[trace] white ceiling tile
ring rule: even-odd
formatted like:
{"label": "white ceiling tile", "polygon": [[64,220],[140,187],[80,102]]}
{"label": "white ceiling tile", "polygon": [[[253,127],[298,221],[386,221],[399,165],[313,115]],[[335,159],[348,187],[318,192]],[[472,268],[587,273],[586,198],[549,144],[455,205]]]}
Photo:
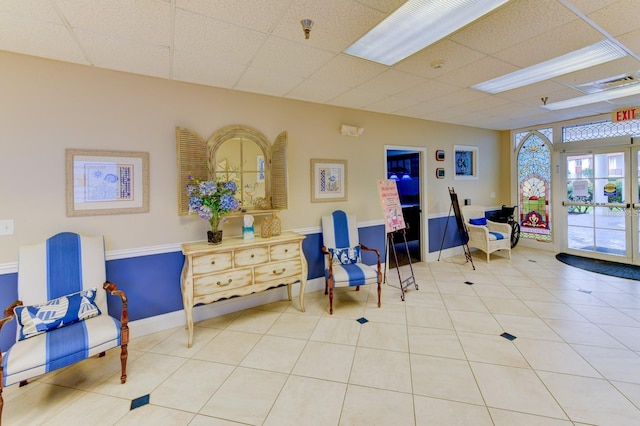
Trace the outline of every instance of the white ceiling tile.
{"label": "white ceiling tile", "polygon": [[575,14],[570,11],[556,0],[518,0],[509,2],[495,11],[482,18],[475,23],[464,28],[453,34],[449,38],[463,45],[485,53],[492,53],[503,50],[513,45],[520,43],[525,40],[568,23],[577,18]]}
{"label": "white ceiling tile", "polygon": [[459,87],[469,87],[475,84],[515,71],[518,69],[512,65],[489,56],[458,69],[443,75],[435,80]]}
{"label": "white ceiling tile", "polygon": [[177,80],[225,88],[233,88],[239,78],[245,71],[247,67],[241,64],[229,63],[221,61],[214,54],[206,55],[201,55],[180,51],[175,51],[173,58],[173,77]]}
{"label": "white ceiling tile", "polygon": [[335,54],[312,47],[303,43],[294,43],[275,37],[271,37],[266,42],[253,60],[253,66],[275,70],[280,70],[306,78],[310,76],[333,58]]}
{"label": "white ceiling tile", "polygon": [[214,54],[222,61],[246,65],[249,64],[267,38],[263,33],[232,25],[188,12],[177,10],[175,20],[175,40],[174,49],[204,55]]}
{"label": "white ceiling tile", "polygon": [[171,78],[172,53],[168,47],[144,44],[127,40],[117,40],[95,33],[78,30],[76,35],[94,64],[99,67],[165,78]]}
{"label": "white ceiling tile", "polygon": [[359,2],[384,13],[390,14],[404,4],[407,0],[359,0]]}
{"label": "white ceiling tile", "polygon": [[620,0],[567,0],[568,3],[575,7],[582,12],[586,14],[590,13],[596,10],[600,9]]}
{"label": "white ceiling tile", "polygon": [[476,90],[470,89],[464,89],[433,99],[433,102],[440,105],[442,107],[454,106],[470,102],[476,101],[476,100],[488,97],[488,95],[482,92]]}
{"label": "white ceiling tile", "polygon": [[306,80],[287,94],[287,97],[297,99],[308,101],[319,101],[326,102],[348,91],[349,87],[332,83],[314,80]]}
{"label": "white ceiling tile", "polygon": [[169,46],[172,42],[172,6],[167,2],[155,0],[94,0],[90,1],[84,0],[56,0],[57,5],[72,28],[95,32],[111,36],[145,43]]}
{"label": "white ceiling tile", "polygon": [[340,54],[335,56],[327,63],[318,70],[312,77],[314,80],[329,81],[337,81],[350,87],[354,87],[386,71],[389,67],[373,62],[367,61],[344,54]]}
{"label": "white ceiling tile", "polygon": [[618,39],[625,47],[631,51],[636,53],[640,53],[640,30],[636,30],[625,34],[619,37]]}
{"label": "white ceiling tile", "polygon": [[640,28],[640,22],[639,18],[640,10],[640,0],[620,0],[596,11],[588,15],[594,22],[610,34],[614,36],[618,36],[636,30]]}
{"label": "white ceiling tile", "polygon": [[90,64],[81,49],[66,28],[62,25],[44,21],[31,21],[21,16],[10,15],[5,13],[0,13],[0,49],[24,54],[75,63]]}
{"label": "white ceiling tile", "polygon": [[418,103],[415,99],[399,97],[395,96],[389,96],[383,100],[367,105],[365,109],[378,112],[387,113],[394,113],[399,110],[409,107]]}
{"label": "white ceiling tile", "polygon": [[0,0],[0,16],[5,14],[42,21],[63,25],[63,23],[49,0]]}
{"label": "white ceiling tile", "polygon": [[573,95],[575,95],[575,90],[567,88],[567,86],[550,80],[541,82],[497,94],[496,96],[501,98],[513,101],[525,102],[531,104],[537,104],[542,102],[540,98],[547,97],[551,97],[555,94],[565,91],[569,92]]}
{"label": "white ceiling tile", "polygon": [[333,99],[329,102],[332,105],[360,109],[366,106],[384,99],[386,95],[356,88],[357,89],[352,89]]}
{"label": "white ceiling tile", "polygon": [[[466,65],[479,60],[487,55],[466,47],[447,39],[444,39],[420,51],[397,64],[394,68],[408,73],[427,78],[435,78],[460,68]],[[442,68],[434,68],[434,64],[443,61]]]}
{"label": "white ceiling tile", "polygon": [[[310,45],[336,53],[341,52],[358,39],[384,18],[385,14],[354,0],[328,0],[318,1],[294,0],[290,8],[275,29],[273,34],[284,39],[296,41],[303,41]],[[310,19],[314,21],[314,25],[311,31],[310,39],[305,40],[303,30],[300,23],[300,19]]]}
{"label": "white ceiling tile", "polygon": [[425,81],[417,85],[406,90],[402,91],[397,94],[399,96],[411,98],[422,101],[428,100],[442,96],[459,90],[461,88],[433,80],[425,80]]}
{"label": "white ceiling tile", "polygon": [[503,50],[495,53],[492,56],[519,67],[527,67],[557,57],[603,40],[606,38],[603,35],[585,22],[581,20],[574,20],[566,25],[546,32]]}
{"label": "white ceiling tile", "polygon": [[409,88],[414,87],[424,81],[424,79],[391,69],[367,81],[358,87],[363,90],[368,90],[389,95],[394,95]]}
{"label": "white ceiling tile", "polygon": [[291,0],[271,0],[267,1],[261,0],[176,0],[176,8],[183,9],[189,11],[232,24],[266,33],[270,32],[274,29],[280,18],[285,12],[290,4]]}
{"label": "white ceiling tile", "polygon": [[630,57],[626,57],[620,59],[579,71],[554,78],[554,81],[559,82],[574,87],[584,84],[608,78],[615,77],[622,74],[635,74],[640,68],[640,62],[634,58]]}
{"label": "white ceiling tile", "polygon": [[234,89],[251,92],[282,97],[284,96],[305,80],[295,74],[287,74],[282,72],[266,69],[261,69],[257,67],[250,67],[242,76]]}

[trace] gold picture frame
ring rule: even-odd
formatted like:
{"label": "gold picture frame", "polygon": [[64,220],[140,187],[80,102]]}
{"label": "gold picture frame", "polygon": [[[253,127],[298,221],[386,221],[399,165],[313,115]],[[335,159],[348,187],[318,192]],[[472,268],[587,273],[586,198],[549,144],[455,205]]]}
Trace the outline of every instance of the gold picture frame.
{"label": "gold picture frame", "polygon": [[311,202],[320,202],[343,201],[347,201],[347,160],[316,159],[311,159]]}
{"label": "gold picture frame", "polygon": [[70,217],[119,214],[142,213],[149,211],[149,153],[141,152],[66,149],[66,215]]}

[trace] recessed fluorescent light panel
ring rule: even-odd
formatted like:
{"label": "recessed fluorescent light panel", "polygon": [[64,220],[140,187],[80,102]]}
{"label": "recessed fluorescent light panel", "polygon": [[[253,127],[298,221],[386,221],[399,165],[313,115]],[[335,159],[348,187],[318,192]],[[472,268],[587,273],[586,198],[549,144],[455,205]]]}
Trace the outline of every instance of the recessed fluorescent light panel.
{"label": "recessed fluorescent light panel", "polygon": [[601,64],[627,56],[626,52],[617,45],[607,40],[605,40],[594,44],[541,63],[501,76],[473,86],[472,88],[492,94],[500,93],[509,90],[521,87]]}
{"label": "recessed fluorescent light panel", "polygon": [[542,106],[542,107],[552,111],[564,109],[591,104],[640,94],[640,83],[632,85],[600,92],[594,93],[587,95],[547,104]]}
{"label": "recessed fluorescent light panel", "polygon": [[379,24],[343,52],[348,54],[390,66],[443,38],[507,2],[509,0],[409,0]]}

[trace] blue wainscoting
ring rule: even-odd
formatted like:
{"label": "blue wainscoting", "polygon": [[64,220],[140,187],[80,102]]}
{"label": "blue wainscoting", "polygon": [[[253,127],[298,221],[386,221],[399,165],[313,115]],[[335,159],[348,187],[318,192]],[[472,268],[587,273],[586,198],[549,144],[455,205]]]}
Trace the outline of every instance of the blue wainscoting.
{"label": "blue wainscoting", "polygon": [[[180,277],[184,261],[184,255],[178,251],[166,253],[112,260],[106,261],[106,271],[107,279],[113,282],[127,295],[130,321],[134,321],[169,313],[183,309],[180,285]],[[303,244],[303,251],[308,263],[308,280],[324,276],[324,260],[321,253],[322,237],[321,233],[307,234]],[[378,249],[384,260],[385,236],[384,225],[360,228],[359,235],[360,241],[369,247]],[[0,275],[0,309],[3,309],[17,299],[17,273]],[[5,351],[15,342],[15,321],[12,321],[2,329],[0,336],[0,350]],[[119,316],[121,307],[120,298],[108,296],[109,313]],[[363,261],[368,264],[375,264],[377,260],[374,254],[364,252]]]}

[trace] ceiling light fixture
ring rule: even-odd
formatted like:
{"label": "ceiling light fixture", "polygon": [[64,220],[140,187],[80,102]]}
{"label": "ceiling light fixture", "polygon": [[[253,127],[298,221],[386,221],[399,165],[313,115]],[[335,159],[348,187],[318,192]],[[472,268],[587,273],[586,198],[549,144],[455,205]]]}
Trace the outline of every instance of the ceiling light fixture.
{"label": "ceiling light fixture", "polygon": [[606,39],[597,43],[552,59],[472,86],[473,89],[479,90],[487,93],[494,94],[521,87],[601,64],[627,56],[626,52],[616,44]]}
{"label": "ceiling light fixture", "polygon": [[508,0],[409,0],[361,38],[346,49],[345,53],[390,66],[443,38],[507,2]]}
{"label": "ceiling light fixture", "polygon": [[626,86],[620,88],[589,94],[587,95],[547,104],[541,107],[552,111],[587,105],[591,104],[640,94],[640,84],[634,84],[636,85]]}
{"label": "ceiling light fixture", "polygon": [[314,22],[310,19],[303,19],[300,21],[305,35],[305,39],[309,39],[310,37],[310,33],[311,29],[313,26]]}

